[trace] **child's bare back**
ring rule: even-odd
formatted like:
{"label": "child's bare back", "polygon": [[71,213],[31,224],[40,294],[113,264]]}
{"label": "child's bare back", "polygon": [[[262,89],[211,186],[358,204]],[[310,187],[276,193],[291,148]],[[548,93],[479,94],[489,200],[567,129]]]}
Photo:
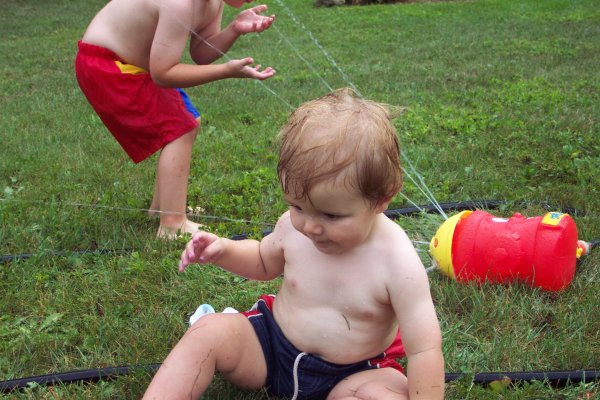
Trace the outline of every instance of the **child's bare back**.
{"label": "child's bare back", "polygon": [[90,24],[82,40],[88,43],[108,48],[118,54],[128,63],[150,71],[150,58],[153,45],[161,45],[176,48],[179,53],[178,61],[185,47],[188,38],[192,31],[200,36],[211,23],[220,25],[220,15],[218,11],[224,6],[221,0],[112,0],[99,12]]}

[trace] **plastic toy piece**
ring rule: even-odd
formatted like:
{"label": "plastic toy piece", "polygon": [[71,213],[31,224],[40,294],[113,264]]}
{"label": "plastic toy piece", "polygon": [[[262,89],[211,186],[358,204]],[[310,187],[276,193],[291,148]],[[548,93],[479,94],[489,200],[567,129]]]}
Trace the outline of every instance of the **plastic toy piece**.
{"label": "plastic toy piece", "polygon": [[509,218],[498,218],[484,211],[476,211],[464,211],[451,217],[441,225],[430,243],[430,250],[436,266],[446,275],[458,281],[492,282],[506,284],[516,280],[550,291],[560,291],[569,285],[575,273],[576,259],[589,252],[589,244],[578,240],[576,225],[570,215],[553,211],[542,216],[527,218],[518,213]]}

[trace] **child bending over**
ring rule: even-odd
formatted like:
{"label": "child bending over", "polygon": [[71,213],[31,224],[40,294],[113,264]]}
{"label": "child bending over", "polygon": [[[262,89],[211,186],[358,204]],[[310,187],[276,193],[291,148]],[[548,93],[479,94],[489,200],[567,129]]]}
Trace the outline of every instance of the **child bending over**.
{"label": "child bending over", "polygon": [[[402,228],[383,214],[402,183],[397,136],[387,109],[382,105],[355,97],[349,89],[343,89],[306,103],[294,112],[280,134],[279,178],[289,210],[280,217],[272,233],[261,240],[234,241],[206,232],[195,233],[182,255],[179,270],[183,271],[192,263],[210,263],[247,278],[264,281],[284,275],[277,296],[262,296],[250,311],[236,314],[208,314],[194,323],[164,361],[146,392],[145,399],[197,398],[206,390],[216,370],[239,387],[253,389],[266,388],[272,395],[295,399],[442,399],[444,395],[444,363],[441,347],[441,334],[425,270],[411,242]],[[405,356],[407,360],[406,374],[396,359]]]}
{"label": "child bending over", "polygon": [[[251,78],[263,80],[275,75],[275,71],[270,67],[251,66],[253,59],[249,57],[220,64],[210,64],[227,52],[240,35],[265,30],[271,26],[275,16],[261,16],[268,9],[265,4],[241,11],[225,29],[220,29],[224,4],[237,8],[254,0],[112,0],[95,16],[78,45],[79,50],[75,62],[77,80],[83,92],[106,126],[134,162],[139,163],[160,149],[153,200],[150,207],[151,214],[160,214],[159,237],[174,237],[178,231],[192,233],[198,231],[199,225],[188,220],[185,213],[192,146],[199,127],[200,115],[181,88],[199,85],[226,78]],[[180,61],[188,41],[191,58],[197,65],[185,64]]]}

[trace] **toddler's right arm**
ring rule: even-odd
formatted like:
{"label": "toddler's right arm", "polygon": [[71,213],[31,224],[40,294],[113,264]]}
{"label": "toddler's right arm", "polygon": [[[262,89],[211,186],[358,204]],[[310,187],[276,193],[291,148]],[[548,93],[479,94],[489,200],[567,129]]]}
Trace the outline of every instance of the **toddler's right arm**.
{"label": "toddler's right arm", "polygon": [[[205,264],[209,263],[217,265],[226,270],[249,279],[258,280],[270,280],[282,274],[284,264],[282,251],[273,247],[274,242],[270,241],[263,243],[256,240],[249,239],[238,241],[220,237],[208,232],[201,231],[195,233],[183,251],[179,265],[179,271],[183,272],[189,264],[196,263]],[[276,231],[269,236],[276,235]]]}

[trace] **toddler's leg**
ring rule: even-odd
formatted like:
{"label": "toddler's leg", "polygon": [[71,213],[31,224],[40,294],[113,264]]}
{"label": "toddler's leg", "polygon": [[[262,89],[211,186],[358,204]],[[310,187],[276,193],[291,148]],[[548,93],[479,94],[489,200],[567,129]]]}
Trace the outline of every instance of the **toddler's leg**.
{"label": "toddler's leg", "polygon": [[405,375],[392,368],[380,368],[361,372],[354,374],[338,383],[330,393],[326,400],[364,400],[368,399],[389,400],[409,400],[407,379]]}
{"label": "toddler's leg", "polygon": [[262,349],[251,324],[243,314],[219,314],[206,315],[194,324],[171,351],[154,377],[145,394],[143,399],[196,399],[205,392],[213,377],[215,370],[220,371],[224,377],[239,387],[249,389],[260,389],[266,381],[266,366]]}
{"label": "toddler's leg", "polygon": [[186,233],[192,233],[199,230],[199,224],[188,220],[186,214],[186,207],[187,193],[192,147],[198,130],[195,129],[166,145],[161,151],[158,162],[154,197],[150,209],[150,213],[160,210],[160,225],[156,236],[168,238],[173,237],[180,231]]}

